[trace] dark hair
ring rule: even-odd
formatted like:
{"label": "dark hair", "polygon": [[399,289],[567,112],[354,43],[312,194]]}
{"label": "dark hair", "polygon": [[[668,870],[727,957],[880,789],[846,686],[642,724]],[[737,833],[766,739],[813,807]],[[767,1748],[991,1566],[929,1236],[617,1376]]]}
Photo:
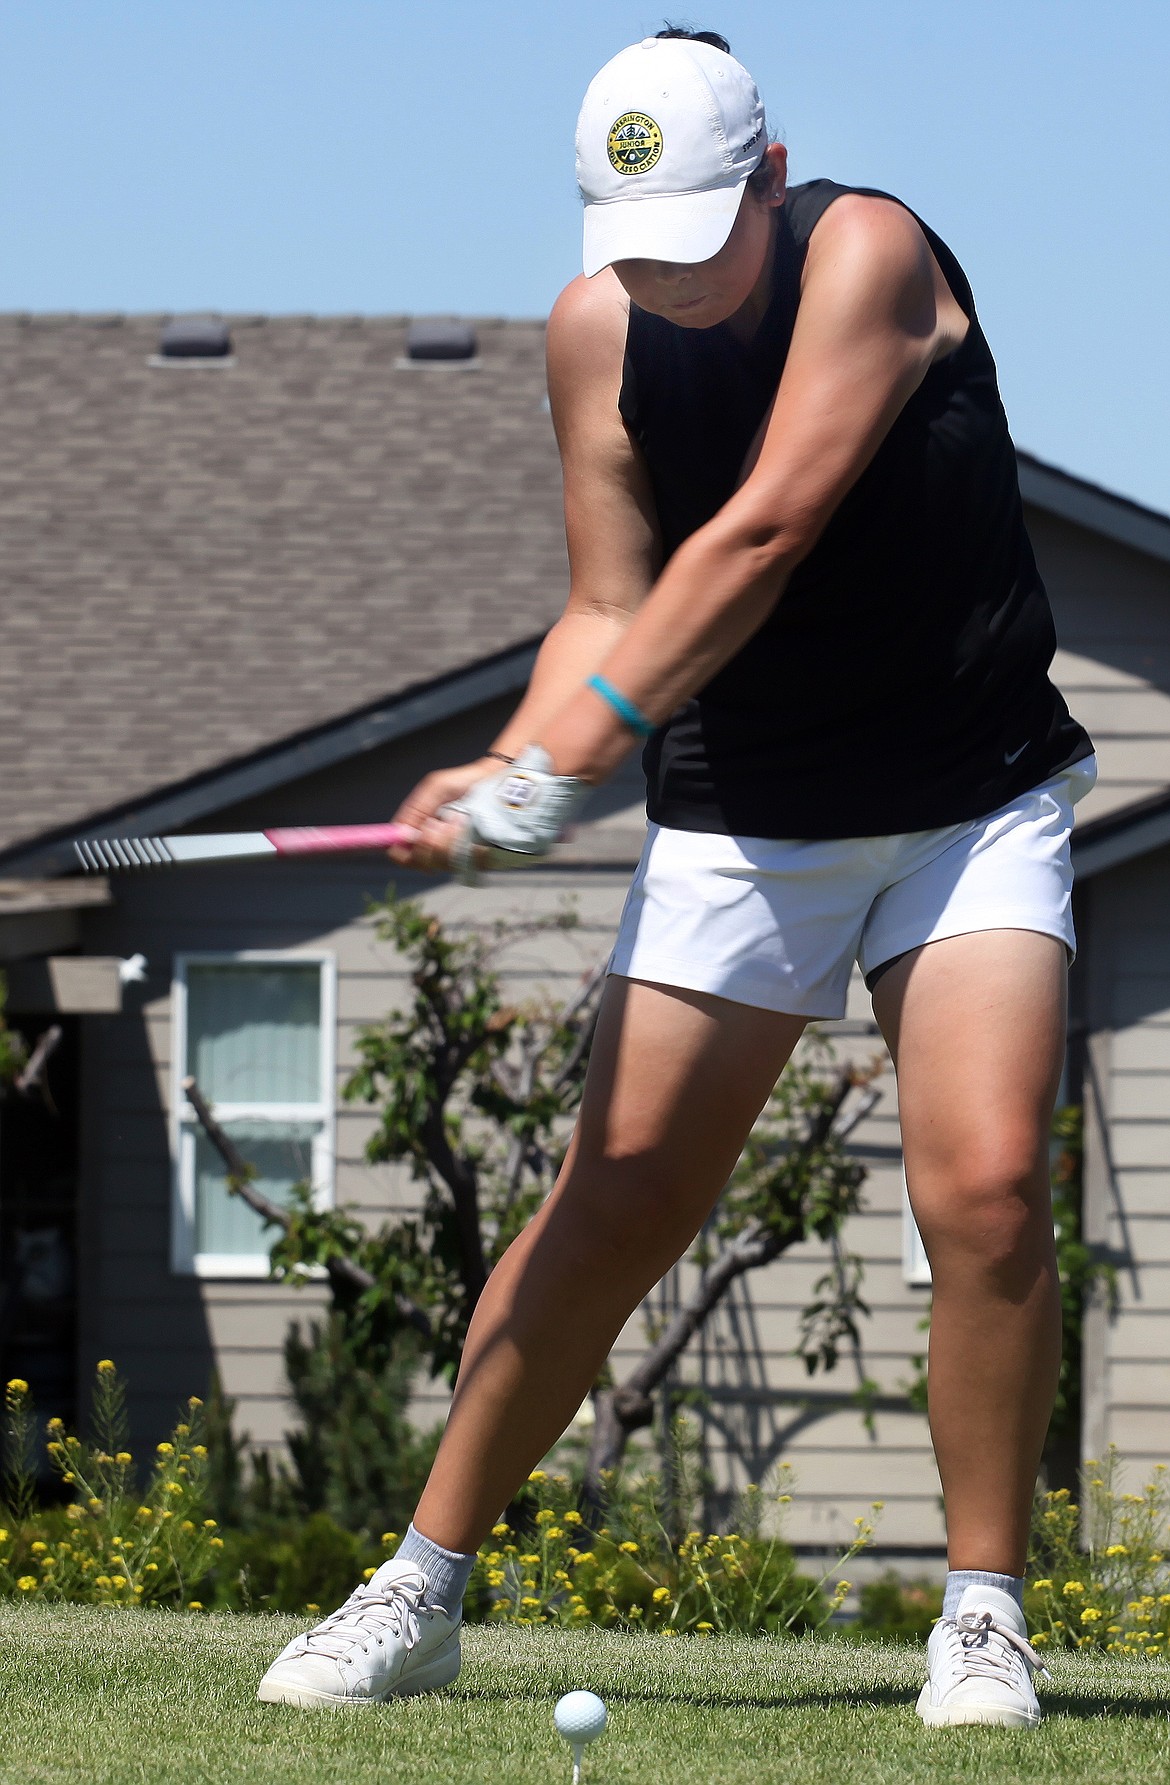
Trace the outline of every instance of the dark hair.
{"label": "dark hair", "polygon": [[730,55],[730,43],[720,34],[714,32],[694,30],[684,27],[669,24],[655,34],[658,39],[680,39],[704,43]]}

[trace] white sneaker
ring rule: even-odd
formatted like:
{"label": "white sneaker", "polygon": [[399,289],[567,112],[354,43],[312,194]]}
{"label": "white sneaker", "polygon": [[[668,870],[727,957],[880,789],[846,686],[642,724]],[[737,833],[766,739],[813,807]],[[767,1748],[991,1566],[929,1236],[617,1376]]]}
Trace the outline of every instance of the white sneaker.
{"label": "white sneaker", "polygon": [[968,1724],[990,1724],[1013,1728],[1035,1728],[1042,1718],[1032,1681],[1033,1673],[1046,1670],[1026,1638],[1026,1625],[1022,1611],[1011,1596],[993,1587],[976,1584],[966,1587],[955,1615],[938,1620],[928,1641],[928,1677],[917,1702],[917,1713],[928,1727]]}
{"label": "white sneaker", "polygon": [[428,1584],[425,1576],[412,1565],[391,1560],[381,1566],[370,1580],[357,1588],[346,1602],[313,1629],[293,1639],[268,1670],[258,1688],[259,1701],[305,1706],[369,1704],[437,1689],[454,1681],[460,1670],[460,1619],[426,1598]]}

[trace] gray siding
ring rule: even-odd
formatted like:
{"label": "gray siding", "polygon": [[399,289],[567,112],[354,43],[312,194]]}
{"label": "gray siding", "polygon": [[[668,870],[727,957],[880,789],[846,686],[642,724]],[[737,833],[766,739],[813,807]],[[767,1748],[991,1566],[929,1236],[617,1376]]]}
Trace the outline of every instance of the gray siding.
{"label": "gray siding", "polygon": [[1080,806],[1081,821],[1099,818],[1170,788],[1170,566],[1053,516],[1029,509],[1027,522],[1051,599],[1060,645],[1052,671],[1075,716],[1088,728],[1096,744],[1100,768],[1099,784]]}
{"label": "gray siding", "polygon": [[1103,1306],[1096,1310],[1088,1328],[1086,1451],[1098,1456],[1109,1443],[1117,1444],[1134,1474],[1159,1462],[1170,1463],[1170,1181],[1170,852],[1167,848],[1115,870],[1090,884],[1090,922],[1093,945],[1087,1151],[1087,1232],[1097,1244],[1106,1248],[1117,1269],[1117,1312],[1111,1319]]}

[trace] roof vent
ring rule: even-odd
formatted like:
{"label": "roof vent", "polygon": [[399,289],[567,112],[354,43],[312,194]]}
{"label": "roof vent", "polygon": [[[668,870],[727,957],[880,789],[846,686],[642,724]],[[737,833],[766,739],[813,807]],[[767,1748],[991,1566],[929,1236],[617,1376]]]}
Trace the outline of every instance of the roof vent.
{"label": "roof vent", "polygon": [[223,365],[233,363],[231,336],[226,323],[215,318],[192,316],[171,319],[160,332],[158,350],[152,364],[197,363]]}
{"label": "roof vent", "polygon": [[412,321],[407,329],[405,364],[441,363],[469,365],[478,363],[476,331],[471,324],[458,319],[426,318]]}

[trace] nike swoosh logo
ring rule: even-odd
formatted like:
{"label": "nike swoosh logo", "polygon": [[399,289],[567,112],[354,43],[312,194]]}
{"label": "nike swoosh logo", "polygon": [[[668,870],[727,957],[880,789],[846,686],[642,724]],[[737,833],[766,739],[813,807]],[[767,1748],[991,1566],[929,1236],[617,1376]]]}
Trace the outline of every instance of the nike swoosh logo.
{"label": "nike swoosh logo", "polygon": [[1006,766],[1011,766],[1023,753],[1028,748],[1028,743],[1026,742],[1012,753],[1004,753],[1004,762]]}

